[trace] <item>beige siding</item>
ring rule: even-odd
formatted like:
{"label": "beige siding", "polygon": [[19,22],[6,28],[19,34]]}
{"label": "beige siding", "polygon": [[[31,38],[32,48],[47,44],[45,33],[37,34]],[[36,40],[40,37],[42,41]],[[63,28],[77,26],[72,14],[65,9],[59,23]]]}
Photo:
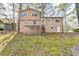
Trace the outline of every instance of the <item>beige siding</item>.
{"label": "beige siding", "polygon": [[22,20],[37,20],[35,19],[39,20],[38,19],[40,20],[40,12],[37,12],[37,16],[32,16],[32,13],[36,11],[32,10],[34,11],[30,10],[24,11],[27,13],[27,14],[28,15],[20,18]]}
{"label": "beige siding", "polygon": [[[37,34],[41,33],[41,31],[40,27],[41,23],[40,12],[37,12],[37,16],[32,16],[32,13],[37,11],[32,10],[28,10],[24,12],[28,13],[27,14],[27,16],[24,16],[19,19],[21,19],[20,22],[20,32],[22,32],[28,34],[36,34],[37,32]],[[36,20],[36,24],[33,23],[33,20]],[[35,26],[34,27],[34,25],[35,25]],[[36,26],[37,25],[39,26]]]}
{"label": "beige siding", "polygon": [[[56,32],[56,27],[54,19],[51,18],[46,19],[48,18],[44,18],[44,24],[46,32]],[[53,29],[50,28],[53,27]],[[50,22],[49,20],[50,19]]]}
{"label": "beige siding", "polygon": [[60,20],[60,22],[56,22],[56,29],[58,25],[60,28],[60,32],[64,31],[63,30],[63,18],[59,18]]}
{"label": "beige siding", "polygon": [[[60,32],[62,32],[62,19],[58,18],[60,19],[60,22],[57,23],[56,20],[56,18],[43,18],[44,20],[44,25],[47,33],[48,32],[57,32],[57,25],[60,26]],[[52,29],[50,28],[53,27]],[[50,19],[50,20],[49,21],[49,19]]]}
{"label": "beige siding", "polygon": [[26,21],[28,20],[24,21],[25,25],[42,25],[42,21],[36,20],[35,19],[36,24],[34,24],[34,21]]}

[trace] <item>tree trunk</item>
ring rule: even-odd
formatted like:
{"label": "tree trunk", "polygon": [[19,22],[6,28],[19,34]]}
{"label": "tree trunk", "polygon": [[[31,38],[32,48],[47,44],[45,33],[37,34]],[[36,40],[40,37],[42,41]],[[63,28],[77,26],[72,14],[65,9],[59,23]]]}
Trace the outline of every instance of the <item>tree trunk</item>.
{"label": "tree trunk", "polygon": [[68,31],[67,26],[67,21],[66,16],[66,12],[64,10],[64,14],[65,22],[65,31]]}
{"label": "tree trunk", "polygon": [[75,3],[76,9],[77,16],[78,22],[78,27],[79,25],[79,3]]}
{"label": "tree trunk", "polygon": [[22,3],[20,3],[19,14],[18,25],[18,32],[20,32],[20,16],[22,8]]}
{"label": "tree trunk", "polygon": [[13,17],[12,28],[13,32],[15,29],[15,25],[14,27],[15,23],[15,7],[13,2]]}
{"label": "tree trunk", "polygon": [[45,4],[43,3],[42,2],[42,6],[41,13],[42,11],[41,16],[42,18],[44,14],[44,12]]}
{"label": "tree trunk", "polygon": [[13,23],[15,23],[15,6],[13,2]]}

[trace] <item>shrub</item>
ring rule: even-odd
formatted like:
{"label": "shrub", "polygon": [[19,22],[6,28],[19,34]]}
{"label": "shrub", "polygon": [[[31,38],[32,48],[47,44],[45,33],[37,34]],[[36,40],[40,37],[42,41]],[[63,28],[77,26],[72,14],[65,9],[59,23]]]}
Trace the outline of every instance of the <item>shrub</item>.
{"label": "shrub", "polygon": [[73,29],[74,32],[79,32],[79,28],[75,28],[77,29]]}
{"label": "shrub", "polygon": [[0,31],[5,30],[2,28],[0,28]]}

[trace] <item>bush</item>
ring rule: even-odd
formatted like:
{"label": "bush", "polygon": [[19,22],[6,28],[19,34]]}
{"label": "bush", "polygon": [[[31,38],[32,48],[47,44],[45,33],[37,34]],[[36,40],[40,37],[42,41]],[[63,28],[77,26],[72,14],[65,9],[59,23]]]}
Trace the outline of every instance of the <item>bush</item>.
{"label": "bush", "polygon": [[0,31],[5,30],[2,28],[0,28]]}
{"label": "bush", "polygon": [[75,28],[77,29],[73,29],[74,32],[79,32],[79,28]]}

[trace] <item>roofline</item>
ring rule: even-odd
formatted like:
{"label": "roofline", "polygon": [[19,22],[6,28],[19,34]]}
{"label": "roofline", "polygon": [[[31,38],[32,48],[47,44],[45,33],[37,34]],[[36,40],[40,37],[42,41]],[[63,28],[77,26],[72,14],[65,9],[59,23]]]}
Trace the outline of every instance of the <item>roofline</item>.
{"label": "roofline", "polygon": [[[29,19],[27,21],[33,21],[36,20],[36,21],[40,21],[40,19],[37,20],[37,19],[29,20]],[[22,21],[26,21],[25,19],[23,20]],[[21,21],[21,20],[20,21]]]}
{"label": "roofline", "polygon": [[65,18],[61,16],[59,17],[55,16],[51,17],[45,17],[47,16],[43,17],[45,16],[41,17],[41,11],[38,10],[33,8],[27,8],[21,11],[21,12],[29,10],[34,10],[40,13],[40,18]]}
{"label": "roofline", "polygon": [[63,17],[59,17],[53,16],[55,17],[40,17],[43,18],[65,18]]}

